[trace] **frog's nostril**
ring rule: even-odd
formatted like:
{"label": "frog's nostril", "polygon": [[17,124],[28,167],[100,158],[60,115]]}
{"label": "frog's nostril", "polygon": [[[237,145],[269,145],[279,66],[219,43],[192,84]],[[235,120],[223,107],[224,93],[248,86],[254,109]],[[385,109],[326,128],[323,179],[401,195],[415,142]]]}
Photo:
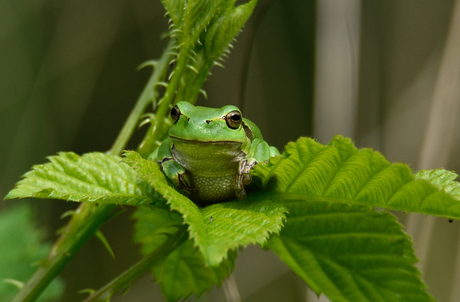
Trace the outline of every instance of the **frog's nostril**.
{"label": "frog's nostril", "polygon": [[205,122],[209,125],[211,121],[212,120],[206,120]]}

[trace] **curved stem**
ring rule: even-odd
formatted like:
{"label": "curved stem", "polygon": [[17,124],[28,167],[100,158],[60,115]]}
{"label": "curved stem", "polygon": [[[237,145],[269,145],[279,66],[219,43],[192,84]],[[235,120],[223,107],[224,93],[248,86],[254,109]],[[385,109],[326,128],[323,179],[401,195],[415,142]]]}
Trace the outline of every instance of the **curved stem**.
{"label": "curved stem", "polygon": [[108,301],[117,292],[126,288],[131,283],[153,267],[164,261],[168,255],[172,253],[172,251],[179,247],[187,238],[186,226],[182,226],[176,233],[169,235],[168,239],[154,251],[150,254],[142,259],[123,273],[100,289],[85,300],[87,302]]}
{"label": "curved stem", "polygon": [[115,207],[115,205],[107,205],[99,206],[87,203],[81,205],[67,226],[65,233],[61,237],[55,244],[47,260],[38,268],[34,274],[14,298],[11,302],[22,302],[35,301],[41,293],[48,285],[60,272],[75,255],[89,238],[92,236],[99,227],[107,218]]}
{"label": "curved stem", "polygon": [[154,90],[156,89],[155,84],[161,82],[166,75],[166,72],[172,56],[172,51],[174,44],[174,40],[170,40],[167,47],[159,61],[153,66],[155,70],[149,80],[141,94],[135,106],[131,112],[121,131],[109,152],[112,154],[120,154],[125,147],[137,126],[140,118],[145,111],[147,107],[151,102],[155,103],[156,102]]}

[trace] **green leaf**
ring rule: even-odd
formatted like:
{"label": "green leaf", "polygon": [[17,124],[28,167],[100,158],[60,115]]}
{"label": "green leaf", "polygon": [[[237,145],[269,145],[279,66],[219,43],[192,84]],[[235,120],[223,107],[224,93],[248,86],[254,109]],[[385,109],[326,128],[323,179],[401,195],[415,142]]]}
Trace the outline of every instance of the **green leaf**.
{"label": "green leaf", "polygon": [[188,231],[190,235],[190,238],[194,239],[197,245],[202,246],[206,244],[205,233],[206,235],[205,226],[199,208],[189,199],[178,192],[172,187],[170,185],[167,179],[160,170],[157,163],[153,161],[144,159],[137,153],[133,151],[129,151],[124,154],[126,158],[123,160],[138,173],[138,177],[151,186],[155,190],[154,194],[162,196],[172,210],[175,210],[181,214],[184,221],[188,226]]}
{"label": "green leaf", "polygon": [[[188,240],[173,252],[168,257],[163,264],[157,267],[153,268],[153,273],[168,301],[176,301],[182,298],[185,298],[193,294],[199,296],[203,293],[210,290],[213,285],[219,286],[224,278],[229,276],[233,269],[236,256],[236,251],[231,251],[228,258],[220,263],[220,265],[216,267],[207,266],[201,252],[195,247],[193,247],[193,240]],[[141,207],[135,212],[136,224],[135,241],[142,244],[142,254],[147,255],[153,251],[161,244],[165,241],[165,234],[169,234],[182,225],[182,220],[180,215],[175,211],[171,211],[167,208],[153,207],[154,208]]]}
{"label": "green leaf", "polygon": [[167,258],[163,265],[154,268],[153,272],[155,277],[161,286],[163,292],[168,301],[177,301],[181,299],[186,298],[193,294],[199,296],[205,292],[210,291],[213,285],[220,286],[223,280],[229,276],[234,268],[237,252],[231,251],[228,257],[217,266],[207,266],[205,261],[199,250],[193,246],[193,242],[189,240],[183,244],[171,254]]}
{"label": "green leaf", "polygon": [[176,67],[169,77],[171,78],[163,103],[171,103],[174,94],[175,101],[184,99],[194,104],[203,84],[210,72],[213,65],[223,65],[216,60],[229,52],[230,44],[234,39],[250,16],[258,0],[253,0],[235,7],[236,0],[225,1],[221,0],[161,0],[167,13],[171,18],[169,36],[176,41],[175,57]]}
{"label": "green leaf", "polygon": [[71,152],[61,152],[56,156],[49,156],[49,163],[34,166],[31,171],[27,172],[17,184],[15,188],[9,192],[5,199],[22,198],[27,197],[60,199],[79,202],[88,202],[118,204],[141,205],[153,203],[149,196],[145,195],[141,185],[136,184],[136,173],[127,165],[121,162],[121,157],[106,155],[102,153],[88,153],[81,156]]}
{"label": "green leaf", "polygon": [[351,207],[341,204],[329,204],[320,202],[290,201],[285,204],[289,210],[287,222],[279,236],[272,236],[266,246],[272,250],[317,293],[324,293],[333,301],[408,301],[421,302],[434,300],[426,291],[426,287],[420,278],[420,273],[413,265],[417,260],[411,247],[412,243],[408,235],[404,233],[393,215],[385,212],[368,211],[367,207],[357,206]]}
{"label": "green leaf", "polygon": [[[43,243],[43,233],[32,224],[32,212],[30,208],[24,205],[9,208],[0,212],[0,301],[10,301],[17,292],[18,288],[12,284],[27,281],[35,270],[34,264],[46,258],[50,250],[51,246]],[[63,292],[64,287],[63,282],[59,279],[55,279],[39,298],[38,301],[56,301]]]}
{"label": "green leaf", "polygon": [[389,163],[380,153],[367,149],[358,150],[349,139],[337,135],[329,145],[322,145],[311,139],[301,138],[295,143],[287,144],[285,153],[272,159],[266,164],[260,164],[255,167],[255,180],[263,189],[277,194],[288,208],[289,212],[286,225],[279,236],[272,236],[267,247],[272,249],[306,282],[318,293],[323,292],[334,301],[431,301],[418,271],[413,265],[417,261],[411,247],[412,243],[391,214],[372,211],[373,207],[416,212],[458,218],[460,214],[459,203],[455,195],[458,185],[453,181],[454,175],[439,170],[428,177],[422,173],[416,179],[407,165]]}
{"label": "green leaf", "polygon": [[336,136],[329,145],[322,145],[312,139],[302,138],[295,143],[287,144],[284,155],[272,158],[268,164],[260,164],[255,167],[255,174],[258,178],[259,185],[265,190],[276,193],[284,201],[290,200],[323,201],[330,203],[344,203],[350,205],[363,205],[370,208],[375,207],[408,212],[415,212],[452,218],[460,219],[460,202],[453,196],[435,186],[423,179],[415,179],[409,167],[403,164],[390,164],[380,153],[367,149],[356,149],[350,139],[340,136]]}
{"label": "green leaf", "polygon": [[285,216],[286,209],[275,194],[264,192],[256,192],[251,194],[243,201],[237,201],[215,204],[201,209],[190,200],[169,186],[167,179],[161,172],[155,162],[143,159],[137,152],[127,152],[125,161],[139,173],[138,177],[152,186],[157,194],[162,195],[171,209],[181,214],[184,222],[188,225],[189,235],[201,252],[207,265],[217,266],[226,258],[229,250],[250,244],[264,244],[272,232],[276,234],[281,230]]}
{"label": "green leaf", "polygon": [[[209,24],[211,19],[217,14],[218,16],[223,7],[223,0],[190,0],[186,1],[162,0],[162,3],[171,18],[172,24],[172,36],[176,37],[178,41],[178,45],[181,47],[188,48],[193,47],[193,44],[197,43],[199,35],[202,33]],[[234,0],[230,1],[233,6]]]}
{"label": "green leaf", "polygon": [[172,25],[173,26],[177,26],[175,27],[179,28],[182,22],[183,17],[186,10],[184,9],[186,6],[187,0],[161,0],[161,2],[165,8],[167,13],[171,19]]}
{"label": "green leaf", "polygon": [[257,3],[257,0],[252,0],[247,3],[236,7],[232,5],[220,16],[216,17],[206,34],[205,43],[206,54],[209,59],[214,61],[218,59],[229,46],[251,15]]}
{"label": "green leaf", "polygon": [[285,218],[286,208],[275,195],[265,192],[250,193],[244,201],[237,201],[215,204],[202,209],[201,212],[205,225],[206,235],[206,245],[203,245],[202,251],[209,265],[217,265],[225,258],[228,250],[251,244],[265,244],[272,233],[277,234],[281,231]]}
{"label": "green leaf", "polygon": [[136,220],[134,238],[134,242],[141,244],[141,251],[143,255],[148,255],[158,248],[166,239],[166,235],[172,234],[176,231],[178,227],[182,226],[183,222],[182,218],[178,212],[172,211],[167,207],[138,207],[132,216]]}
{"label": "green leaf", "polygon": [[429,181],[432,184],[439,189],[450,194],[452,196],[458,200],[460,200],[460,183],[454,180],[458,178],[458,174],[452,171],[448,171],[444,169],[435,169],[433,170],[421,170],[414,175],[416,179],[421,179]]}

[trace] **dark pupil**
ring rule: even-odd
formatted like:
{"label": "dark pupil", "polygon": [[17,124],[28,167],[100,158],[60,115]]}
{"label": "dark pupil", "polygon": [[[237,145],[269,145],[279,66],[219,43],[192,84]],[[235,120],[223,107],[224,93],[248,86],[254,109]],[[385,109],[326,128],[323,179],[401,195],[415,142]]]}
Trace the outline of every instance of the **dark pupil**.
{"label": "dark pupil", "polygon": [[231,119],[236,122],[240,121],[241,119],[241,117],[239,115],[235,114],[232,116],[231,115]]}
{"label": "dark pupil", "polygon": [[178,108],[173,108],[171,111],[171,116],[174,117],[178,114],[177,109]]}

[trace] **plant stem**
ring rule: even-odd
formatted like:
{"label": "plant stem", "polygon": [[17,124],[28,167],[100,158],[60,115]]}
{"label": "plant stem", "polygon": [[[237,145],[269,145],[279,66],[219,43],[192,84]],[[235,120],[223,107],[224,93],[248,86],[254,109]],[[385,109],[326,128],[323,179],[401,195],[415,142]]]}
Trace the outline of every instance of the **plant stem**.
{"label": "plant stem", "polygon": [[150,141],[159,141],[163,138],[164,134],[167,130],[168,126],[164,121],[167,116],[174,98],[178,86],[182,77],[182,74],[187,65],[189,48],[183,48],[180,52],[176,68],[174,69],[174,73],[167,87],[164,95],[160,102],[157,110],[155,113],[156,118],[155,121],[156,124]]}
{"label": "plant stem", "polygon": [[166,90],[162,98],[158,103],[158,107],[155,113],[155,118],[154,118],[146,136],[139,146],[137,151],[144,157],[146,157],[159,146],[164,139],[167,131],[171,125],[168,115],[171,108],[184,71],[186,69],[188,60],[188,54],[189,48],[185,47],[181,49],[177,58],[177,64],[174,70],[170,81],[167,85]]}
{"label": "plant stem", "polygon": [[210,71],[214,64],[214,60],[210,60],[208,59],[204,65],[200,70],[200,72],[198,76],[195,80],[193,86],[191,86],[191,89],[187,89],[186,93],[185,93],[187,100],[188,100],[193,103],[196,101],[200,92],[201,88],[206,80]]}
{"label": "plant stem", "polygon": [[154,92],[156,83],[160,82],[166,75],[166,71],[168,66],[171,61],[172,53],[172,49],[174,45],[174,40],[170,40],[167,47],[159,61],[153,66],[155,70],[147,83],[138,100],[135,106],[131,112],[120,133],[109,152],[118,155],[125,148],[127,143],[132,135],[139,122],[140,118],[145,111],[148,105],[152,102],[156,105],[155,93]]}
{"label": "plant stem", "polygon": [[169,238],[152,253],[142,259],[119,276],[93,294],[84,301],[86,302],[109,301],[112,296],[117,292],[127,287],[132,282],[153,267],[163,262],[170,253],[181,245],[187,238],[186,226],[181,226],[175,234],[168,234]]}
{"label": "plant stem", "polygon": [[[105,204],[101,205],[89,203],[82,203],[75,212],[71,219],[67,224],[61,236],[55,243],[47,259],[36,271],[11,302],[22,302],[35,301],[52,280],[56,277],[90,237],[96,232],[103,223],[107,221],[111,213],[116,205],[110,204]],[[173,46],[173,42],[169,42],[167,49],[165,50],[154,71],[120,133],[112,147],[107,153],[111,155],[117,155],[122,152],[135,129],[141,116],[149,103],[154,100],[154,94],[155,84],[162,79],[165,74],[166,70],[171,58],[171,50]]]}

